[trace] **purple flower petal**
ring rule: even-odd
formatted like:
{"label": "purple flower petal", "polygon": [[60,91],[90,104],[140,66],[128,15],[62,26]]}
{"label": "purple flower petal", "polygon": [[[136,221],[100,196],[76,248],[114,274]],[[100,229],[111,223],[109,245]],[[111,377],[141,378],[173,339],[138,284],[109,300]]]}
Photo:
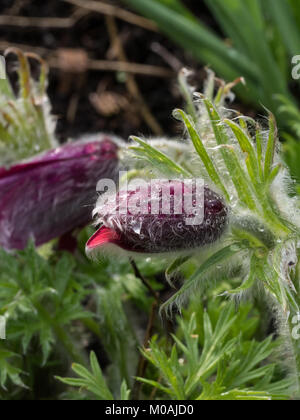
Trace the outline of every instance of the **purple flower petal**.
{"label": "purple flower petal", "polygon": [[[155,254],[188,251],[213,243],[220,237],[226,228],[228,220],[228,210],[220,196],[207,187],[204,188],[204,216],[201,224],[190,225],[186,223],[187,217],[192,216],[186,212],[183,204],[181,214],[177,214],[173,211],[176,194],[182,194],[184,190],[184,184],[180,181],[175,181],[171,184],[178,186],[178,183],[182,188],[171,187],[171,211],[169,215],[159,211],[159,214],[151,214],[151,209],[149,189],[138,193],[141,201],[146,202],[149,210],[147,214],[132,214],[127,205],[127,211],[124,215],[119,210],[124,207],[124,203],[136,198],[137,190],[121,191],[117,194],[116,207],[112,207],[113,211],[98,215],[103,226],[91,237],[86,246],[87,254],[92,256],[107,248],[116,247],[131,254]],[[163,200],[160,195],[160,209]]]}
{"label": "purple flower petal", "polygon": [[93,205],[97,197],[96,188],[97,182],[102,178],[117,179],[118,155],[118,146],[110,139],[102,135],[95,141],[80,141],[68,144],[13,166],[8,169],[0,168],[0,246],[9,249],[24,249],[31,237],[37,245],[41,245],[77,227],[83,226],[91,221]]}

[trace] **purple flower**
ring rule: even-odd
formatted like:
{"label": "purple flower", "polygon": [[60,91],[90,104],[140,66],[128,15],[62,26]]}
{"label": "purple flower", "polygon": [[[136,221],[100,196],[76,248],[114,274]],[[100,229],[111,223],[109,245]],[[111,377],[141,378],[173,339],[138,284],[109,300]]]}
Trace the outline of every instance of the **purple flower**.
{"label": "purple flower", "polygon": [[97,140],[73,142],[8,168],[0,168],[0,246],[9,249],[23,249],[31,238],[35,241],[36,245],[41,245],[78,227],[83,226],[90,222],[92,215],[92,207],[97,197],[96,185],[100,178],[117,178],[118,156],[118,146],[107,137],[101,135]]}
{"label": "purple flower", "polygon": [[[147,188],[122,190],[114,197],[116,205],[111,204],[111,211],[107,210],[108,206],[106,202],[106,210],[103,214],[101,205],[98,210],[99,222],[103,223],[98,231],[91,237],[86,246],[87,254],[93,257],[103,250],[115,249],[131,254],[151,254],[185,252],[213,243],[219,238],[226,228],[228,219],[228,210],[220,196],[205,186],[202,195],[202,203],[203,217],[200,224],[188,224],[186,220],[196,216],[194,212],[186,210],[183,197],[188,188],[182,181],[169,181],[170,211],[166,212],[162,211],[162,198],[161,187],[155,207],[159,204],[159,211],[153,212],[153,201],[151,201],[151,188],[149,184]],[[131,211],[130,203],[136,203],[148,211]],[[178,201],[181,207],[179,212],[174,210]],[[195,192],[194,189],[191,193],[193,203],[195,203]],[[124,204],[128,211],[124,212]]]}

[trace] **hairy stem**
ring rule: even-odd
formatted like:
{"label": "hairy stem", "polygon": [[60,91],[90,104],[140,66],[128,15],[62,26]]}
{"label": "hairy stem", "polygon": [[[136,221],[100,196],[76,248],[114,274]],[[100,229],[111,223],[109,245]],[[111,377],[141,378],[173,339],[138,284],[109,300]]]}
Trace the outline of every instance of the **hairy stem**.
{"label": "hairy stem", "polygon": [[[279,322],[279,331],[284,340],[284,349],[288,356],[285,359],[288,364],[288,367],[293,378],[292,397],[298,400],[300,399],[300,342],[299,329],[295,323],[295,318],[289,314],[284,313],[281,307],[277,307],[277,314]],[[298,319],[298,324],[300,318],[296,315]]]}

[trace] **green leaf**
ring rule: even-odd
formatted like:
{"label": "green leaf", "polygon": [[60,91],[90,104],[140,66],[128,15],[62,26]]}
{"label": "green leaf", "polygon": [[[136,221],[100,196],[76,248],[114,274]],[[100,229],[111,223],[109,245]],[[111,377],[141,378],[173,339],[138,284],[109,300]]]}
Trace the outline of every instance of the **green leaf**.
{"label": "green leaf", "polygon": [[205,98],[204,102],[210,119],[217,143],[221,148],[220,150],[225,163],[228,170],[233,183],[241,201],[248,207],[252,210],[256,210],[256,205],[250,186],[251,184],[239,162],[239,159],[236,154],[233,146],[229,142],[227,135],[224,130],[220,124],[221,120],[220,116],[212,102]]}
{"label": "green leaf", "polygon": [[125,401],[130,400],[130,396],[131,392],[128,388],[125,379],[122,383],[121,387],[121,391],[120,396],[121,400]]}
{"label": "green leaf", "polygon": [[262,182],[264,178],[263,171],[263,167],[262,148],[263,143],[262,132],[261,127],[257,127],[256,132],[256,143],[257,159],[259,170],[260,179]]}
{"label": "green leaf", "polygon": [[283,165],[279,164],[273,168],[267,179],[267,182],[268,186],[272,184],[276,178],[282,168],[282,166]]}
{"label": "green leaf", "polygon": [[257,258],[254,254],[251,259],[250,270],[250,271],[246,279],[241,286],[233,290],[230,290],[225,293],[232,294],[238,294],[245,291],[249,289],[253,286],[257,279],[257,273],[256,269],[257,265]]}
{"label": "green leaf", "polygon": [[192,20],[196,20],[194,16],[183,4],[180,0],[153,0],[160,4],[164,5],[170,9],[182,15],[183,15]]}
{"label": "green leaf", "polygon": [[[211,1],[206,0],[207,7],[209,8],[225,32],[231,39],[234,45],[241,51],[247,50],[252,41],[252,36],[249,40],[249,36],[254,27],[258,31],[264,29],[264,19],[259,0],[246,0],[242,3],[237,0],[228,0],[225,4],[218,0]],[[247,9],[248,14],[251,17],[245,17],[244,9]],[[249,20],[253,16],[252,25],[249,25]]]}
{"label": "green leaf", "polygon": [[[102,372],[97,360],[95,353],[91,351],[90,360],[91,366],[92,372],[91,372],[83,366],[78,364],[73,364],[72,369],[80,378],[67,378],[55,377],[60,381],[70,386],[78,387],[83,388],[95,395],[97,399],[104,400],[114,400],[113,396],[108,388],[106,383],[103,377]],[[128,390],[122,384],[122,390],[123,396],[128,396]]]}
{"label": "green leaf", "polygon": [[224,194],[227,200],[229,200],[229,195],[212,161],[209,156],[197,131],[193,123],[188,115],[183,111],[178,109],[174,111],[174,116],[184,122],[185,125],[189,133],[191,139],[197,152],[205,167],[209,176],[216,186],[220,188],[220,189]]}
{"label": "green leaf", "polygon": [[273,163],[275,150],[277,135],[277,128],[276,121],[274,115],[270,112],[269,119],[269,123],[270,129],[265,159],[264,171],[264,175],[265,179],[267,179],[271,172]]}
{"label": "green leaf", "polygon": [[294,17],[292,8],[290,6],[289,1],[285,0],[266,0],[265,5],[272,19],[274,24],[279,28],[281,35],[288,50],[290,55],[293,56],[299,54],[300,36],[299,28]]}
{"label": "green leaf", "polygon": [[136,379],[141,382],[145,384],[153,387],[167,394],[172,396],[173,395],[172,391],[168,388],[160,384],[159,382],[140,377],[137,377]]}
{"label": "green leaf", "polygon": [[[252,58],[253,61],[261,71],[260,76],[261,81],[263,80],[265,93],[273,94],[275,88],[278,93],[287,93],[287,88],[277,65],[274,59],[273,54],[266,37],[264,33],[266,29],[262,27],[263,22],[263,18],[259,3],[255,0],[251,3],[256,3],[256,8],[249,8],[249,1],[229,0],[225,2],[221,0],[216,0],[206,3],[213,3],[212,9],[220,23],[236,45],[239,51],[246,52],[247,56]],[[266,95],[263,100],[265,104],[269,104],[269,99]],[[253,35],[254,31],[259,38],[259,43]],[[269,77],[263,76],[266,71]],[[250,9],[254,14],[249,13]]]}
{"label": "green leaf", "polygon": [[168,157],[164,154],[153,147],[138,137],[132,136],[131,139],[138,143],[141,147],[140,148],[134,147],[129,148],[134,151],[137,155],[148,160],[152,165],[162,172],[167,172],[167,173],[182,177],[190,177],[191,173],[187,172],[186,170],[182,168],[174,162]]}
{"label": "green leaf", "polygon": [[228,392],[222,392],[222,388],[219,392],[214,389],[214,384],[207,384],[203,392],[196,400],[208,400],[239,401],[241,400],[246,401],[270,401],[271,397],[268,393],[264,392],[235,389]]}
{"label": "green leaf", "polygon": [[240,126],[233,121],[225,118],[224,123],[226,124],[231,128],[239,144],[242,151],[247,154],[249,159],[246,159],[246,163],[248,168],[248,172],[253,184],[254,185],[258,185],[260,180],[258,162],[253,145],[252,145],[251,141],[245,133]]}
{"label": "green leaf", "polygon": [[179,257],[175,260],[172,263],[167,269],[165,273],[166,279],[172,288],[174,286],[171,279],[173,274],[177,272],[179,268],[187,262],[190,258],[191,257],[186,256],[184,257]]}
{"label": "green leaf", "polygon": [[19,358],[20,356],[11,351],[4,348],[0,348],[0,387],[4,388],[9,379],[15,386],[23,388],[26,388],[21,378],[21,374],[23,374],[22,370],[16,366],[16,358]]}
{"label": "green leaf", "polygon": [[225,247],[218,251],[206,260],[196,271],[189,280],[185,281],[185,282],[179,291],[174,294],[170,299],[161,306],[161,311],[165,310],[175,302],[181,296],[191,288],[194,284],[200,280],[202,276],[204,277],[210,269],[214,269],[218,265],[224,262],[229,259],[240,251],[243,250],[242,249],[239,243]]}

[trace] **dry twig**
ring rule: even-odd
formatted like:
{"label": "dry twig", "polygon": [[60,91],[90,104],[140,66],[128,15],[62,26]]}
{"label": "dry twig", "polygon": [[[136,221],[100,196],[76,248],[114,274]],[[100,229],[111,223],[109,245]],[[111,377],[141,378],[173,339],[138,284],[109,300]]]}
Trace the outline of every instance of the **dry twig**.
{"label": "dry twig", "polygon": [[145,286],[149,291],[156,301],[158,301],[159,297],[159,293],[158,293],[154,290],[150,284],[140,272],[135,262],[131,257],[130,259],[130,263],[133,269],[135,276],[140,279]]}
{"label": "dry twig", "polygon": [[[101,71],[115,71],[154,77],[170,78],[174,76],[174,72],[164,67],[155,66],[136,63],[130,63],[126,61],[97,60],[96,60],[88,59],[86,67],[86,70]],[[4,51],[8,48],[18,48],[24,51],[30,51],[42,56],[47,60],[49,67],[64,70],[56,51],[42,47],[31,46],[26,44],[12,43],[4,41],[0,41],[0,50]]]}
{"label": "dry twig", "polygon": [[168,51],[164,46],[157,42],[155,42],[151,44],[151,50],[160,56],[170,67],[171,68],[178,74],[180,70],[184,67],[183,63],[173,54]]}
{"label": "dry twig", "polygon": [[107,15],[108,16],[115,17],[122,20],[140,27],[153,31],[158,31],[157,27],[154,23],[147,19],[128,11],[116,6],[105,3],[100,1],[86,0],[61,0],[63,1],[88,10]]}
{"label": "dry twig", "polygon": [[[154,298],[154,302],[152,304],[151,310],[144,339],[143,348],[146,349],[152,336],[153,329],[156,316],[157,309],[160,303],[159,298],[159,293],[155,291],[150,284],[144,277],[139,270],[134,260],[130,257],[130,262],[136,277],[139,278],[149,291]],[[141,352],[137,369],[137,377],[143,377],[145,373],[147,365],[147,360]],[[143,384],[136,379],[134,383],[132,394],[132,399],[138,400]]]}
{"label": "dry twig", "polygon": [[[163,130],[160,125],[152,114],[141,93],[135,79],[132,75],[128,75],[126,83],[128,91],[132,97],[136,100],[140,114],[149,127],[150,127],[154,134],[159,135],[163,135]],[[116,48],[118,57],[122,62],[127,62],[127,58],[123,46],[119,37],[117,27],[114,18],[110,16],[106,16],[106,20],[108,31],[112,46]]]}
{"label": "dry twig", "polygon": [[31,27],[44,28],[67,29],[73,27],[77,23],[79,19],[86,15],[90,13],[89,11],[80,9],[74,12],[70,17],[66,18],[55,18],[28,17],[22,16],[4,15],[0,15],[0,25],[5,26],[19,26],[23,28]]}
{"label": "dry twig", "polygon": [[174,72],[164,67],[155,66],[136,63],[132,63],[125,61],[120,61],[98,60],[89,60],[89,69],[94,70],[109,70],[120,71],[128,73],[144,75],[155,77],[169,78],[174,76]]}

